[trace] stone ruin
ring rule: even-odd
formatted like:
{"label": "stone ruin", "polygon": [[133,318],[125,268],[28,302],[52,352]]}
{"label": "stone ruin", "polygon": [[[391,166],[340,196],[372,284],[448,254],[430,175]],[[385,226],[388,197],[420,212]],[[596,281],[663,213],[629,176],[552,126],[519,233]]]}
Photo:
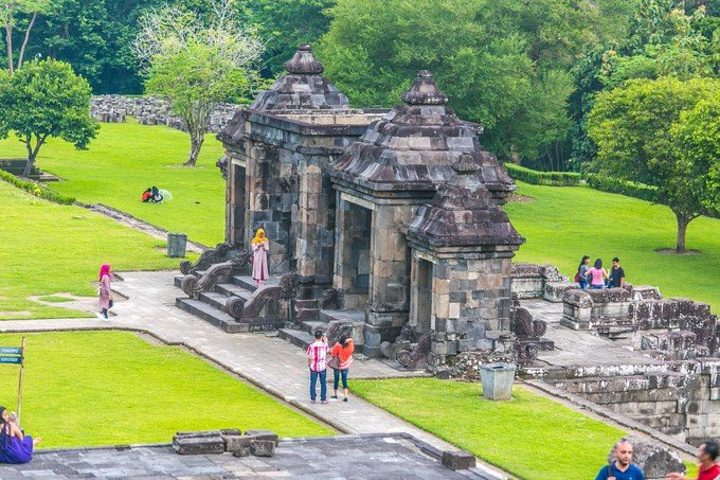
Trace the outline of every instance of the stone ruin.
{"label": "stone ruin", "polygon": [[[98,121],[105,123],[125,123],[128,116],[134,116],[141,125],[163,125],[184,131],[184,127],[179,116],[173,114],[169,105],[166,101],[152,96],[132,97],[117,95],[96,95],[91,98],[91,116]],[[212,133],[218,133],[223,130],[240,106],[228,103],[220,103],[211,116],[208,131]]]}
{"label": "stone ruin", "polygon": [[[399,105],[389,110],[351,108],[346,97],[321,75],[324,68],[305,43],[285,65],[286,72],[248,108],[239,109],[218,138],[223,142],[226,157],[218,164],[227,180],[225,245],[232,249],[244,251],[257,228],[264,228],[271,244],[269,259],[271,274],[279,279],[258,290],[242,271],[248,266],[230,262],[214,282],[201,278],[216,267],[188,268],[186,279],[177,278],[178,285],[185,284],[188,298],[178,298],[177,305],[233,332],[238,324],[275,327],[285,322],[279,336],[299,345],[308,344],[312,330],[325,329],[332,337],[347,332],[355,339],[357,350],[368,357],[387,356],[409,368],[428,368],[445,376],[457,355],[478,352],[483,359],[515,357],[519,353],[527,362],[542,344],[543,327],[521,311],[517,321],[511,287],[512,257],[524,240],[515,230],[500,207],[516,187],[497,160],[478,143],[481,126],[460,120],[446,104],[447,100],[428,71],[421,71]],[[256,308],[250,316],[239,316],[232,310],[241,300],[245,308],[264,295],[266,307]],[[279,289],[282,282],[293,288]]]}

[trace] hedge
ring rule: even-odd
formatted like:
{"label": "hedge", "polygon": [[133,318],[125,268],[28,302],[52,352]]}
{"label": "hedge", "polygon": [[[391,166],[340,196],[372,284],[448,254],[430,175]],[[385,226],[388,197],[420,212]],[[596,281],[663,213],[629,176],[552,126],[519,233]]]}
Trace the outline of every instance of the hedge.
{"label": "hedge", "polygon": [[581,174],[573,172],[546,172],[538,171],[510,163],[505,163],[504,165],[509,175],[513,178],[527,183],[539,185],[564,186],[574,186],[580,183],[582,178]]}
{"label": "hedge", "polygon": [[5,181],[36,196],[52,202],[64,205],[70,205],[75,202],[75,198],[62,195],[47,188],[41,186],[34,182],[22,179],[0,169],[0,179]]}
{"label": "hedge", "polygon": [[603,176],[596,174],[586,174],[585,177],[588,185],[595,189],[609,193],[615,193],[656,203],[658,203],[657,187],[651,186],[645,184],[621,180],[615,178]]}

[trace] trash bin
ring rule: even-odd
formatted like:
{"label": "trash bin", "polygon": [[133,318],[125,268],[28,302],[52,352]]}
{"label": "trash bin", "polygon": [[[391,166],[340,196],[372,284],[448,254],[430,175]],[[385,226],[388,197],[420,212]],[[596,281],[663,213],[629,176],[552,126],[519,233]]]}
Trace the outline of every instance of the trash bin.
{"label": "trash bin", "polygon": [[176,233],[167,233],[167,256],[173,258],[180,257],[185,257],[186,250],[187,236],[186,234]]}
{"label": "trash bin", "polygon": [[483,393],[485,397],[491,400],[511,400],[513,383],[516,370],[516,366],[509,364],[501,363],[493,364],[481,365],[481,380],[483,387]]}

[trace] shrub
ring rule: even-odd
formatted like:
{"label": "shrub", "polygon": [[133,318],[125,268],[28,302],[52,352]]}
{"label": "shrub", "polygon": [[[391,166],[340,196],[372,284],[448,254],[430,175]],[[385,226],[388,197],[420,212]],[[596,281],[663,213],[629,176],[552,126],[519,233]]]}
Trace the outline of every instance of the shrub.
{"label": "shrub", "polygon": [[615,193],[652,202],[658,203],[658,196],[657,187],[655,187],[640,183],[621,180],[615,178],[604,176],[597,174],[586,174],[585,177],[588,185],[595,189],[609,193]]}
{"label": "shrub", "polygon": [[70,205],[75,202],[75,198],[66,196],[63,195],[41,186],[37,183],[19,178],[7,172],[0,170],[0,179],[1,179],[11,184],[36,196],[55,203],[65,205]]}
{"label": "shrub", "polygon": [[513,178],[527,183],[539,185],[562,186],[569,186],[578,185],[583,177],[579,173],[571,172],[546,172],[538,171],[510,163],[505,163],[505,167],[509,175]]}

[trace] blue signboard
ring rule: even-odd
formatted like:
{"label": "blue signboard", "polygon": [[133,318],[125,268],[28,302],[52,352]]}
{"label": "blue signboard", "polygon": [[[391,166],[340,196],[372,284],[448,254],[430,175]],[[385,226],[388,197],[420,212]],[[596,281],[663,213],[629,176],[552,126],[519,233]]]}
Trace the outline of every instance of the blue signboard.
{"label": "blue signboard", "polygon": [[21,355],[22,351],[22,347],[0,347],[0,355]]}
{"label": "blue signboard", "polygon": [[0,364],[22,364],[22,357],[16,356],[0,356]]}

